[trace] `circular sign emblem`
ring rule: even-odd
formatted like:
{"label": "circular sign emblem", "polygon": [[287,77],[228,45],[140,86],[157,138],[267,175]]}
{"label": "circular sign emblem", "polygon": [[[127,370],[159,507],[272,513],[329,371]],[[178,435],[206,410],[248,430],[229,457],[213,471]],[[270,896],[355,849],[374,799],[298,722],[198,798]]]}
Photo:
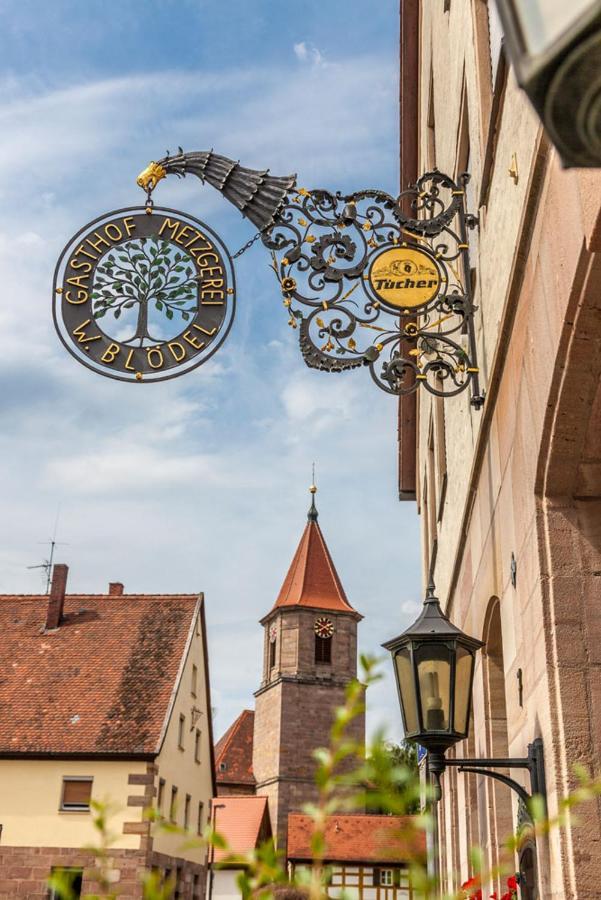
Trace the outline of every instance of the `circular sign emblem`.
{"label": "circular sign emblem", "polygon": [[435,298],[441,286],[441,272],[434,257],[422,250],[412,247],[397,246],[385,250],[374,259],[369,270],[368,279],[372,290],[380,300],[396,309],[409,309],[423,306]]}
{"label": "circular sign emblem", "polygon": [[135,207],[109,213],[93,221],[74,236],[62,253],[55,271],[53,314],[56,328],[64,345],[76,359],[96,372],[123,381],[161,381],[189,371],[205,362],[223,343],[232,325],[235,306],[235,285],[232,261],[220,238],[204,223],[190,216],[168,209]]}

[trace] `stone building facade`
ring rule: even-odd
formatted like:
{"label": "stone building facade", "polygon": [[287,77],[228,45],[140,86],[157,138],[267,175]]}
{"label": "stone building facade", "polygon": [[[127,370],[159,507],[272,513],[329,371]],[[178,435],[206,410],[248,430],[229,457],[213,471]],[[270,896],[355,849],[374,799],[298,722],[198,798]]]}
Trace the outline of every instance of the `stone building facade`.
{"label": "stone building facade", "polygon": [[32,900],[47,900],[50,875],[67,869],[73,879],[73,897],[97,892],[97,859],[87,848],[99,846],[101,837],[94,824],[94,800],[107,804],[107,828],[115,837],[107,851],[115,889],[123,900],[141,900],[143,875],[152,870],[175,885],[176,896],[186,900],[204,898],[207,872],[207,846],[187,843],[181,835],[152,827],[144,811],[152,807],[166,820],[186,829],[193,837],[202,834],[215,788],[204,606],[202,595],[125,595],[121,583],[111,583],[108,595],[67,595],[67,566],[55,565],[50,596],[0,596],[0,612],[5,670],[0,681],[0,898],[26,897]]}
{"label": "stone building facade", "polygon": [[[475,673],[472,729],[468,740],[454,749],[458,757],[523,757],[532,739],[543,738],[549,815],[556,815],[560,799],[576,784],[575,763],[601,775],[601,173],[564,170],[503,55],[503,37],[492,0],[453,0],[423,3],[401,0],[401,180],[404,185],[435,166],[453,176],[469,170],[468,208],[480,218],[471,242],[476,321],[480,375],[487,399],[481,411],[471,408],[467,392],[444,402],[425,392],[400,402],[400,497],[416,499],[421,517],[424,585],[431,572],[447,614],[461,629],[486,642]],[[451,891],[470,875],[469,846],[480,845],[491,868],[502,860],[502,840],[517,829],[517,799],[504,784],[447,769],[439,815],[440,863],[444,887]],[[586,803],[565,829],[557,829],[510,863],[523,868],[522,896],[549,899],[598,897],[601,878],[601,803]],[[512,773],[528,787],[525,773]]]}

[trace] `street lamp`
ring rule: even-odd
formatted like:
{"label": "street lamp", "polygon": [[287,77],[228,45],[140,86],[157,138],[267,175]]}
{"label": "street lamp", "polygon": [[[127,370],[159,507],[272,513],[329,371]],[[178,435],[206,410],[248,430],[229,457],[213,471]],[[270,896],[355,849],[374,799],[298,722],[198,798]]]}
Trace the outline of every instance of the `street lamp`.
{"label": "street lamp", "polygon": [[601,8],[597,0],[495,0],[503,26],[506,49],[519,83],[529,97],[559,153],[565,167],[601,167]]}
{"label": "street lamp", "polygon": [[392,654],[406,738],[416,741],[428,750],[429,769],[438,779],[444,768],[444,753],[450,747],[468,735],[476,651],[483,646],[483,642],[464,633],[445,616],[434,593],[432,580],[428,587],[422,611],[418,618],[404,633],[382,645]]}
{"label": "street lamp", "polygon": [[[416,741],[428,750],[428,768],[435,781],[435,800],[440,799],[440,778],[447,766],[456,766],[461,771],[478,773],[500,781],[512,788],[526,805],[534,793],[545,796],[544,762],[542,740],[538,737],[528,747],[528,757],[519,758],[445,759],[445,751],[468,736],[476,651],[484,646],[483,642],[466,634],[453,624],[443,612],[434,591],[434,583],[430,581],[420,616],[406,631],[383,645],[392,655],[406,738]],[[520,768],[529,770],[531,786],[530,795],[518,782],[493,769]]]}

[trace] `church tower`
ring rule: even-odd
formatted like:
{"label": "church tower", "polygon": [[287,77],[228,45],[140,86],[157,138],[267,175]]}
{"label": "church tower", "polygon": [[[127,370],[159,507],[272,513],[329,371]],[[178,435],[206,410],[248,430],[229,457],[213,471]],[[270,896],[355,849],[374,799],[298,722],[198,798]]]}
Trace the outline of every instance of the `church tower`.
{"label": "church tower", "polygon": [[[312,500],[305,529],[273,609],[261,621],[264,631],[263,670],[261,685],[256,693],[253,753],[253,766],[257,794],[268,796],[271,820],[278,847],[285,848],[288,813],[301,811],[304,804],[317,799],[314,777],[316,763],[311,754],[318,747],[327,746],[335,708],[344,703],[345,686],[357,675],[357,625],[362,617],[348,602],[319,525],[315,499],[316,487],[311,485]],[[364,716],[359,716],[349,730],[357,740],[364,741]]]}

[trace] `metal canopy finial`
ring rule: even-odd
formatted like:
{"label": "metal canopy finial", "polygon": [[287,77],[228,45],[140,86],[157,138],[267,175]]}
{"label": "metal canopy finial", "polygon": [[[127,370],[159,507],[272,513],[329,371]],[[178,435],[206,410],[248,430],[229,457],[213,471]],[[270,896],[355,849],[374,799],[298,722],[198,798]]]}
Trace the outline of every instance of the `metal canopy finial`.
{"label": "metal canopy finial", "polygon": [[312,465],[312,482],[309,488],[309,491],[312,497],[311,506],[308,512],[308,522],[317,522],[318,516],[318,512],[315,503],[315,496],[317,492],[317,487],[315,483],[315,462]]}
{"label": "metal canopy finial", "polygon": [[435,594],[435,585],[434,580],[432,574],[430,574],[425,597],[424,603],[433,602],[438,603],[438,599]]}

